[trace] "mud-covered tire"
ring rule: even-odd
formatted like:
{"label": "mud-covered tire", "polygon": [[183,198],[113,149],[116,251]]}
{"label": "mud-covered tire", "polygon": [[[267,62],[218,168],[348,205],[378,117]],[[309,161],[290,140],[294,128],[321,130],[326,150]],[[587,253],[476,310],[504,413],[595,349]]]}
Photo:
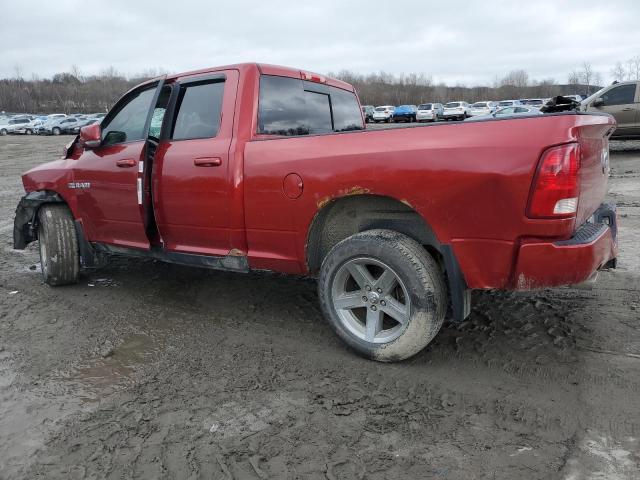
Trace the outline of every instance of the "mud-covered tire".
{"label": "mud-covered tire", "polygon": [[77,283],[80,268],[78,243],[72,214],[66,205],[56,204],[42,206],[38,213],[38,234],[42,273],[44,282],[52,286],[57,286]]}
{"label": "mud-covered tire", "polygon": [[[443,273],[434,258],[416,241],[398,232],[387,230],[370,230],[355,234],[338,243],[329,251],[322,264],[318,281],[318,292],[322,310],[330,325],[340,338],[359,354],[367,358],[385,362],[399,361],[413,356],[429,344],[442,326],[447,306],[447,299]],[[397,277],[394,289],[396,300],[382,293],[371,299],[371,293],[383,292],[375,286],[383,285],[382,276],[388,270]],[[345,281],[345,268],[349,273],[355,264],[357,272],[360,267],[358,261],[362,263],[369,274],[359,278],[365,283],[370,279],[374,280],[369,293],[363,291],[369,286],[362,286],[353,275]],[[387,329],[382,325],[396,320],[387,314],[388,307],[400,304],[407,319]],[[381,330],[374,328],[371,335],[367,325],[374,301],[383,312],[383,320],[378,321]],[[360,294],[364,306],[343,307],[345,299],[349,298],[358,303]],[[351,282],[353,290],[341,287]],[[372,262],[373,272],[366,262]],[[376,270],[383,272],[376,278]],[[382,298],[387,298],[383,308]],[[363,325],[358,325],[359,319]]]}

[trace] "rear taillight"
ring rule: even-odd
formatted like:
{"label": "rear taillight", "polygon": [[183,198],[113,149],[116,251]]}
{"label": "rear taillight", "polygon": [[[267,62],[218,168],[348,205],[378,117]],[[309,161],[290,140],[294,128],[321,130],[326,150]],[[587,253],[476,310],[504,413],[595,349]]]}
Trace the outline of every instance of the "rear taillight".
{"label": "rear taillight", "polygon": [[577,210],[579,191],[579,174],[580,162],[579,158],[580,152],[579,145],[574,143],[550,148],[544,152],[540,160],[534,180],[527,211],[527,216],[534,218],[564,218],[573,216]]}

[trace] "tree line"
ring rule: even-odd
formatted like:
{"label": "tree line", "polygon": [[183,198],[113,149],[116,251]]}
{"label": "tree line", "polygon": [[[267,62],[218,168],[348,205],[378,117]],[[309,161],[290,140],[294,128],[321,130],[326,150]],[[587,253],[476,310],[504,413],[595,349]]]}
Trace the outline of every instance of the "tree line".
{"label": "tree line", "polygon": [[[589,62],[583,62],[580,68],[570,71],[566,82],[559,82],[552,78],[536,80],[531,78],[526,70],[520,69],[514,70],[501,77],[497,76],[489,86],[448,85],[442,82],[435,83],[431,76],[421,73],[412,73],[397,75],[385,72],[361,74],[346,70],[328,74],[354,85],[363,104],[380,105],[414,104],[432,102],[492,100],[526,98],[546,98],[566,94],[590,94],[598,90],[603,84],[601,73],[594,70]],[[111,67],[95,75],[84,76],[75,65],[67,72],[57,74],[50,78],[38,78],[24,79],[18,67],[13,78],[0,79],[0,111],[40,113],[90,113],[107,111],[123,93],[142,81],[166,73],[161,69],[153,69],[128,77]],[[612,77],[619,81],[640,78],[640,54],[624,62],[618,62],[610,72]]]}

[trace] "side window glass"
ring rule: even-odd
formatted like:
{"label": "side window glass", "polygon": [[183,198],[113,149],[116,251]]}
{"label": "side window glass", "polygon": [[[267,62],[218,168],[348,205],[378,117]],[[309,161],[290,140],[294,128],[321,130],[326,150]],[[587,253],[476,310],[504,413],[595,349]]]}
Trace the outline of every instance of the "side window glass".
{"label": "side window glass", "polygon": [[176,140],[216,137],[219,129],[224,87],[224,81],[216,81],[207,83],[187,85],[182,87],[176,105],[177,112],[171,137]]}
{"label": "side window glass", "polygon": [[351,92],[334,87],[331,87],[330,89],[332,112],[333,110],[334,130],[338,131],[360,130],[364,128],[363,121],[355,94]]}
{"label": "side window glass", "polygon": [[623,85],[613,88],[602,95],[604,102],[605,106],[621,105],[630,104],[634,103],[634,101],[636,86],[635,84],[630,84],[626,85]]}
{"label": "side window glass", "polygon": [[305,91],[302,80],[284,77],[262,75],[260,81],[259,109],[258,118],[258,133],[264,134],[293,136],[332,132],[331,110],[328,94],[315,91]]}
{"label": "side window glass", "polygon": [[144,131],[145,122],[155,93],[155,87],[138,92],[128,100],[108,122],[103,126],[102,145],[110,145],[127,142],[145,139],[146,135]]}

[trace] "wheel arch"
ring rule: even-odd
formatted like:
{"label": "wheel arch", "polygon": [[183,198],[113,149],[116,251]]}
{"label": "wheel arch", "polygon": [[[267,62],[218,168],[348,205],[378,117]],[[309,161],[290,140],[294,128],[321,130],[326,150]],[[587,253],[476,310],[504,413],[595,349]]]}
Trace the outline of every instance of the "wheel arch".
{"label": "wheel arch", "polygon": [[419,242],[439,263],[446,277],[451,303],[453,320],[463,320],[470,312],[470,292],[451,246],[442,244],[427,221],[408,203],[388,196],[369,194],[359,194],[336,198],[324,205],[315,215],[308,229],[305,247],[305,261],[310,274],[317,274],[325,257],[332,247],[349,236],[366,230],[381,229],[397,231]]}

